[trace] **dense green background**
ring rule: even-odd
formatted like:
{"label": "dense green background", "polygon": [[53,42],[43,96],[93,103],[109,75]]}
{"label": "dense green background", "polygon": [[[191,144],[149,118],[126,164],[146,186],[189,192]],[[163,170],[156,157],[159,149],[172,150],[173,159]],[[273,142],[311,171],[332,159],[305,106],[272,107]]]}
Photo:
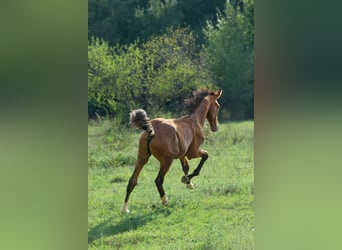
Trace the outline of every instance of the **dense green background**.
{"label": "dense green background", "polygon": [[235,119],[251,119],[254,115],[254,13],[254,0],[216,1],[201,0],[193,1],[165,1],[155,0],[143,1],[132,0],[128,1],[89,1],[88,64],[88,115],[90,119],[99,116],[115,117],[123,123],[127,123],[127,113],[131,110],[137,108],[143,108],[153,117],[163,113],[169,112],[172,117],[181,115],[183,100],[190,95],[193,90],[204,87],[224,90],[220,100],[222,120]]}
{"label": "dense green background", "polygon": [[34,0],[20,2],[2,1],[0,9],[1,36],[0,43],[0,139],[0,227],[1,249],[25,249],[29,250],[46,249],[87,249],[87,74],[87,1],[44,1]]}

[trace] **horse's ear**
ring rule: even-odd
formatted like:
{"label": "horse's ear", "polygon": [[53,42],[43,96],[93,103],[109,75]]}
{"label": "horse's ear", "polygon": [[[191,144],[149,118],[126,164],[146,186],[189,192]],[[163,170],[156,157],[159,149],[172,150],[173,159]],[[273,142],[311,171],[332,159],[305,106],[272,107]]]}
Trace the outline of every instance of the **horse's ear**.
{"label": "horse's ear", "polygon": [[222,90],[217,91],[215,93],[216,99],[219,99],[222,93]]}

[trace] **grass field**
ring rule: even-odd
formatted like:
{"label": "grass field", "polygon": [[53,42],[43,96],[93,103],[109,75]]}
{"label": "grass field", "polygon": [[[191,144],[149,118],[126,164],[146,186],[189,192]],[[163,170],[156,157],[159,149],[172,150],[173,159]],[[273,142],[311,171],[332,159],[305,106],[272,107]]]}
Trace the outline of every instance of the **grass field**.
{"label": "grass field", "polygon": [[[254,249],[254,121],[249,121],[220,124],[219,132],[213,133],[205,127],[206,140],[201,148],[208,151],[209,157],[203,167],[199,176],[192,179],[195,188],[191,190],[187,189],[181,182],[183,172],[179,160],[174,161],[170,170],[165,177],[164,188],[169,200],[169,207],[164,207],[160,202],[159,194],[154,182],[159,169],[158,161],[152,157],[141,172],[137,185],[131,195],[129,204],[130,214],[124,215],[119,213],[125,194],[127,182],[134,168],[138,142],[140,132],[118,126],[115,122],[108,120],[98,122],[90,122],[88,128],[88,161],[89,165],[88,180],[88,245],[89,249],[208,249],[239,249],[243,250]],[[190,173],[196,167],[200,159],[192,159],[190,163]]]}

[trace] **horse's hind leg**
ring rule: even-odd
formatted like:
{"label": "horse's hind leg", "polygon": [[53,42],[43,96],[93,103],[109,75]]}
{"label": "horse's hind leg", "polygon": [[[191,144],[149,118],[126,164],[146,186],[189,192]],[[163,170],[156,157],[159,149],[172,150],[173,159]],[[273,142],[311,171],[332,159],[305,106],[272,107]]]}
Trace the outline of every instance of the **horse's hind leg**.
{"label": "horse's hind leg", "polygon": [[186,183],[186,187],[190,189],[193,189],[193,185],[189,178],[188,177],[189,167],[188,162],[186,157],[182,158],[180,158],[180,160],[184,174],[184,175],[181,180],[185,185]]}
{"label": "horse's hind leg", "polygon": [[126,190],[126,194],[124,202],[120,210],[121,213],[129,213],[128,207],[128,203],[129,197],[130,195],[137,183],[138,177],[142,168],[147,162],[149,158],[149,155],[143,156],[139,155],[136,163],[135,168],[132,175],[129,180],[128,183]]}
{"label": "horse's hind leg", "polygon": [[171,165],[173,160],[171,159],[172,160],[168,160],[161,162],[160,166],[160,170],[157,177],[156,176],[155,182],[162,201],[162,204],[166,206],[168,205],[168,201],[167,197],[163,188],[163,184],[165,175],[169,169]]}

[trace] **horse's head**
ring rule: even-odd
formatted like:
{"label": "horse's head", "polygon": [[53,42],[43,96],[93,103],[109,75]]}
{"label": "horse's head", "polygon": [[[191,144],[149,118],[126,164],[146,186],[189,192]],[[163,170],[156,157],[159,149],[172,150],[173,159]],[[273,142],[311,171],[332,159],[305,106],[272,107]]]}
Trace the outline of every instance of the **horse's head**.
{"label": "horse's head", "polygon": [[211,131],[215,132],[216,131],[217,131],[219,126],[218,121],[218,113],[220,106],[218,102],[217,101],[220,97],[222,93],[222,89],[218,91],[214,92],[210,95],[212,96],[210,103],[209,109],[206,117],[209,123]]}

